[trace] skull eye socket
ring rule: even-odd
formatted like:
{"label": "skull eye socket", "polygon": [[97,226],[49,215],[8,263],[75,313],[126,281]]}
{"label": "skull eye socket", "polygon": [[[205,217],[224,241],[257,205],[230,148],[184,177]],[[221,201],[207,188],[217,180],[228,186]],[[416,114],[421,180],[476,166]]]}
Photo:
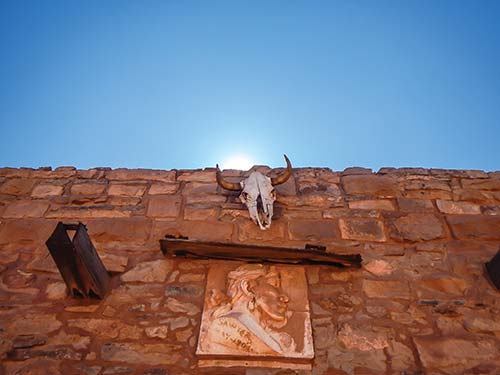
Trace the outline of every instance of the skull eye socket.
{"label": "skull eye socket", "polygon": [[270,196],[274,199],[276,199],[276,190],[273,188],[270,193]]}

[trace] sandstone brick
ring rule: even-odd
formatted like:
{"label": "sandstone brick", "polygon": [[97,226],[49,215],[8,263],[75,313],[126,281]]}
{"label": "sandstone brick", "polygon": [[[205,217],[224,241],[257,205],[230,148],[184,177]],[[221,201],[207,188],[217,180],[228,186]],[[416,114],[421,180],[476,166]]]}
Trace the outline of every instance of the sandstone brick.
{"label": "sandstone brick", "polygon": [[497,319],[485,318],[475,317],[469,317],[464,320],[464,326],[466,330],[470,332],[485,333],[500,333],[500,321]]}
{"label": "sandstone brick", "polygon": [[189,239],[194,239],[210,241],[230,241],[233,231],[233,225],[230,223],[203,221],[184,221],[181,226],[181,233],[189,237]]}
{"label": "sandstone brick", "polygon": [[60,185],[46,184],[40,184],[35,187],[30,195],[34,198],[42,198],[55,196],[59,196],[63,193],[64,187]]}
{"label": "sandstone brick", "polygon": [[130,326],[119,320],[107,319],[85,318],[78,319],[68,319],[67,323],[69,327],[81,329],[94,335],[99,337],[111,339],[117,338],[120,339],[132,338],[139,339],[141,331],[140,328]]}
{"label": "sandstone brick", "polygon": [[397,179],[390,176],[382,175],[352,175],[348,176],[345,176],[341,178],[343,188],[347,194],[354,195],[370,195],[382,197],[392,197],[401,195],[397,180]]}
{"label": "sandstone brick", "polygon": [[423,199],[417,199],[402,197],[397,198],[398,205],[401,211],[406,212],[430,212],[434,210],[434,207],[431,200]]}
{"label": "sandstone brick", "polygon": [[180,213],[181,199],[179,196],[171,195],[158,195],[150,197],[147,210],[147,216],[152,217],[169,217],[173,218],[178,217],[179,213]]}
{"label": "sandstone brick", "polygon": [[31,315],[24,317],[19,317],[15,320],[11,322],[7,327],[7,331],[13,334],[19,335],[38,334],[47,334],[55,331],[59,329],[62,325],[60,321],[56,319],[56,314],[38,314],[36,315]]}
{"label": "sandstone brick", "polygon": [[43,245],[46,240],[55,228],[57,222],[43,219],[25,219],[21,220],[16,220],[5,222],[0,228],[0,245],[15,244],[38,244]]}
{"label": "sandstone brick", "polygon": [[128,256],[122,256],[113,254],[105,253],[104,254],[98,253],[105,267],[108,272],[112,272],[121,273],[125,271],[128,263]]}
{"label": "sandstone brick", "polygon": [[451,227],[452,232],[455,237],[459,239],[473,239],[496,240],[500,240],[500,216],[474,215],[453,215],[451,216],[447,216],[446,219]]}
{"label": "sandstone brick", "polygon": [[53,300],[58,300],[66,298],[67,294],[68,294],[66,285],[62,282],[58,282],[56,283],[52,283],[48,285],[47,284],[46,292],[45,290],[48,299]]}
{"label": "sandstone brick", "polygon": [[107,205],[101,206],[83,206],[77,207],[65,206],[52,209],[45,215],[45,217],[55,219],[75,219],[79,220],[83,219],[112,218],[126,218],[131,216],[131,211],[115,209],[113,206]]}
{"label": "sandstone brick", "polygon": [[[484,215],[500,215],[500,205],[496,206],[483,206],[482,209]],[[0,210],[1,211],[1,208]],[[1,215],[1,212],[0,213]]]}
{"label": "sandstone brick", "polygon": [[171,194],[175,194],[179,188],[179,184],[177,183],[156,183],[152,184],[147,194],[154,195]]}
{"label": "sandstone brick", "polygon": [[442,213],[449,214],[480,214],[481,210],[479,205],[467,202],[458,202],[443,200],[437,200],[436,203],[438,208]]}
{"label": "sandstone brick", "polygon": [[435,291],[450,295],[463,295],[466,290],[469,286],[467,282],[464,279],[449,275],[432,275],[431,277],[427,277],[422,279],[417,282],[417,285],[419,285],[429,289],[435,290]]}
{"label": "sandstone brick", "polygon": [[132,269],[127,272],[121,276],[121,280],[125,282],[164,282],[169,274],[172,270],[173,266],[173,261],[168,259],[163,259],[159,260],[140,263]]}
{"label": "sandstone brick", "polygon": [[4,182],[0,187],[0,194],[7,194],[19,196],[26,195],[30,193],[36,183],[36,180],[23,178],[12,178]]}
{"label": "sandstone brick", "polygon": [[174,170],[169,171],[161,170],[137,169],[130,169],[121,168],[109,171],[106,171],[106,178],[109,180],[130,181],[133,180],[142,180],[164,182],[175,182],[176,176],[176,171]]}
{"label": "sandstone brick", "polygon": [[251,242],[260,241],[268,242],[271,241],[280,241],[284,240],[285,234],[285,224],[282,222],[273,222],[270,228],[266,230],[262,230],[248,218],[238,223],[238,238],[240,242],[253,241]]}
{"label": "sandstone brick", "polygon": [[45,213],[49,207],[49,203],[44,201],[37,201],[23,200],[21,201],[14,201],[6,206],[3,213],[3,217],[8,218],[38,218],[43,217]]}
{"label": "sandstone brick", "polygon": [[138,185],[136,184],[117,184],[111,183],[108,190],[108,194],[111,195],[129,197],[141,197],[144,193],[147,187],[145,184]]}
{"label": "sandstone brick", "polygon": [[335,238],[339,238],[339,231],[337,226],[337,222],[332,220],[303,220],[301,221],[294,221],[289,223],[288,229],[290,238],[296,240],[319,240]]}
{"label": "sandstone brick", "polygon": [[406,190],[436,190],[451,191],[450,185],[447,181],[443,181],[433,178],[435,179],[418,179],[406,180],[408,179],[403,180],[403,185]]}
{"label": "sandstone brick", "polygon": [[124,362],[134,364],[159,365],[164,365],[175,364],[182,356],[179,352],[182,348],[182,346],[162,343],[163,344],[122,343],[108,342],[103,345],[101,349],[101,358],[106,361]]}
{"label": "sandstone brick", "polygon": [[418,241],[427,241],[443,237],[445,233],[442,225],[440,221],[436,216],[429,214],[414,214],[412,213],[405,216],[394,219],[392,223],[393,227],[391,231],[391,237],[399,240]]}
{"label": "sandstone brick", "polygon": [[31,176],[33,171],[33,169],[29,168],[17,168],[3,167],[5,168],[0,168],[0,176],[4,177],[13,178],[27,178]]}
{"label": "sandstone brick", "polygon": [[465,371],[489,360],[493,360],[498,358],[498,349],[493,339],[489,338],[480,338],[482,339],[448,337],[426,336],[418,336],[413,338],[421,360],[425,368],[429,371],[440,369],[446,369],[448,373],[465,373]]}
{"label": "sandstone brick", "polygon": [[213,208],[199,208],[195,206],[186,206],[184,210],[184,219],[187,220],[201,220],[214,219],[217,215],[217,209],[212,207]]}
{"label": "sandstone brick", "polygon": [[382,210],[393,211],[395,210],[394,205],[391,200],[361,200],[359,201],[350,201],[349,204],[349,208],[353,209],[376,210]]}
{"label": "sandstone brick", "polygon": [[407,190],[403,193],[404,197],[416,199],[427,199],[429,200],[436,199],[451,200],[453,195],[452,192],[443,190]]}
{"label": "sandstone brick", "polygon": [[481,190],[500,190],[500,178],[489,178],[487,179],[462,179],[462,186],[467,189],[468,188],[478,189]]}
{"label": "sandstone brick", "polygon": [[352,218],[348,219],[339,219],[339,225],[342,236],[343,239],[360,240],[382,242],[386,240],[382,222],[374,219],[368,218]]}
{"label": "sandstone brick", "polygon": [[199,314],[201,311],[199,307],[198,306],[188,302],[184,302],[179,300],[172,297],[168,297],[166,301],[166,305],[168,309],[174,312],[179,313],[187,314],[187,315],[191,316]]}
{"label": "sandstone brick", "polygon": [[394,269],[391,265],[391,264],[383,260],[373,260],[366,263],[363,267],[363,268],[374,275],[379,276],[385,276],[389,275],[393,273]]}
{"label": "sandstone brick", "polygon": [[470,189],[456,189],[453,193],[453,199],[456,201],[464,201],[481,204],[495,204],[500,202],[500,192],[495,191],[491,191]]}
{"label": "sandstone brick", "polygon": [[147,327],[145,330],[146,336],[150,337],[151,338],[158,338],[163,339],[167,338],[168,331],[168,327],[166,326],[156,326],[152,327]]}
{"label": "sandstone brick", "polygon": [[371,175],[372,173],[372,169],[360,167],[349,167],[345,169],[344,169],[340,176],[357,175]]}
{"label": "sandstone brick", "polygon": [[105,182],[86,182],[84,183],[77,183],[72,185],[70,190],[71,194],[80,195],[99,195],[104,193],[106,189],[107,186]]}
{"label": "sandstone brick", "polygon": [[89,220],[86,223],[90,237],[94,243],[103,243],[108,245],[120,243],[121,244],[131,245],[144,244],[149,237],[151,231],[152,223],[151,219],[141,218],[119,218],[117,219],[103,219]]}
{"label": "sandstone brick", "polygon": [[407,282],[399,280],[395,281],[385,281],[367,280],[363,280],[362,289],[365,294],[370,298],[387,298],[391,299],[393,298],[406,299],[410,299],[410,290]]}
{"label": "sandstone brick", "polygon": [[216,178],[215,177],[215,168],[208,168],[204,170],[180,170],[177,179],[178,181],[195,182],[215,182]]}
{"label": "sandstone brick", "polygon": [[391,174],[400,176],[413,175],[429,175],[429,170],[424,168],[407,168],[409,167],[402,168],[384,167],[380,169],[379,168],[378,174]]}

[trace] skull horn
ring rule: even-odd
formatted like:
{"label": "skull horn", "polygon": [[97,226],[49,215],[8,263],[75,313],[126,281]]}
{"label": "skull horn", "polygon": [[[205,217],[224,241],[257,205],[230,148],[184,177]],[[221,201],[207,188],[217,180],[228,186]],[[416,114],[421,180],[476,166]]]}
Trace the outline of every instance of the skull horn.
{"label": "skull horn", "polygon": [[221,187],[225,189],[235,191],[239,191],[243,189],[239,183],[234,183],[226,181],[223,178],[220,170],[218,164],[216,166],[216,178],[217,182]]}
{"label": "skull horn", "polygon": [[276,177],[271,178],[271,183],[273,186],[281,184],[286,182],[289,178],[291,176],[292,170],[292,168],[291,163],[285,153],[284,157],[286,161],[287,165],[287,168],[285,172],[284,172],[280,175]]}

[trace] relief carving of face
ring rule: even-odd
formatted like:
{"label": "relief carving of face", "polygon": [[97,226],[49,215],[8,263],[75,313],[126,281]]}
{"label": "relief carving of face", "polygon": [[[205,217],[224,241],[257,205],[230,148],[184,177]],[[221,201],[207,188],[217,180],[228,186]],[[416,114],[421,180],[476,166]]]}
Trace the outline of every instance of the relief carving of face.
{"label": "relief carving of face", "polygon": [[289,298],[280,287],[270,284],[265,278],[257,279],[256,285],[252,288],[255,300],[255,307],[260,315],[261,320],[266,326],[270,326],[273,328],[281,328],[287,324],[288,316],[288,306]]}

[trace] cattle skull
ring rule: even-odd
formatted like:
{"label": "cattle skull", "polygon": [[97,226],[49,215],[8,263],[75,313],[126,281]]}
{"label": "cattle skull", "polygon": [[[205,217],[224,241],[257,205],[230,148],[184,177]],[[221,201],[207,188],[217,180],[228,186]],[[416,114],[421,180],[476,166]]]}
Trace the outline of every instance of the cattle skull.
{"label": "cattle skull", "polygon": [[[251,172],[250,176],[239,183],[233,183],[224,180],[218,165],[216,167],[216,175],[217,183],[225,189],[235,191],[242,191],[239,197],[242,203],[246,205],[248,209],[250,217],[254,222],[259,225],[260,229],[265,230],[270,227],[273,214],[273,204],[276,198],[276,193],[274,187],[287,181],[291,175],[291,171],[292,167],[288,157],[284,155],[287,165],[286,171],[279,176],[271,178],[258,171]],[[258,211],[258,200],[259,196],[262,204],[262,211]]]}

